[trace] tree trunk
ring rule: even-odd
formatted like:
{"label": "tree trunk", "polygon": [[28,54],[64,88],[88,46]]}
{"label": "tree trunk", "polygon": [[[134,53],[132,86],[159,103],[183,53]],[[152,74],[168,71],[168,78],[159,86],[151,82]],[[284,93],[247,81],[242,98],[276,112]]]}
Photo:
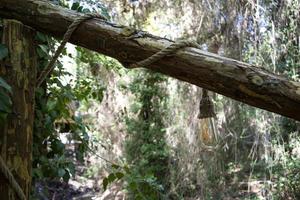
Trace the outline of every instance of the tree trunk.
{"label": "tree trunk", "polygon": [[[13,112],[9,114],[5,124],[0,124],[0,154],[22,189],[26,197],[29,198],[31,182],[32,139],[32,135],[34,114],[34,94],[37,62],[35,48],[33,38],[34,40],[35,31],[19,22],[12,20],[4,20],[2,43],[8,47],[9,52],[9,56],[0,62],[0,76],[3,77],[12,88],[13,94],[11,98],[13,104],[12,108]],[[16,195],[1,172],[0,173],[0,198],[6,200],[17,199]]]}
{"label": "tree trunk", "polygon": [[[186,48],[173,55],[162,59],[155,64],[148,67],[147,68],[160,72],[167,75],[196,85],[248,104],[257,107],[270,111],[298,120],[300,120],[300,83],[286,80],[288,79],[269,72],[261,67],[257,67],[235,60],[222,57],[215,54],[209,53],[193,48]],[[98,19],[94,19],[83,23],[71,37],[70,42],[104,54],[115,58],[125,65],[145,59],[162,48],[173,42],[164,38],[160,38],[144,32],[131,29],[127,27],[121,26]],[[70,23],[81,14],[58,6],[55,6],[46,1],[38,0],[0,0],[0,16],[7,18],[14,18],[41,31],[56,37],[62,37]]]}

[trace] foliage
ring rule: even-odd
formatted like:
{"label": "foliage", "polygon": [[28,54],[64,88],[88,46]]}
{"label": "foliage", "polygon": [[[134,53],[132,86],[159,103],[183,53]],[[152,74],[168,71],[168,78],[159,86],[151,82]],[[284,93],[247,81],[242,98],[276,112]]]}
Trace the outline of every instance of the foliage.
{"label": "foliage", "polygon": [[109,184],[110,184],[123,178],[124,176],[124,174],[129,174],[129,169],[127,165],[125,165],[121,167],[120,165],[113,164],[111,165],[112,171],[108,176],[103,179],[103,189],[106,190]]}
{"label": "foliage", "polygon": [[[8,96],[12,94],[12,90],[9,84],[1,77],[0,78],[0,123],[2,123],[6,120],[7,114],[11,113],[12,109],[12,104],[10,96]],[[8,55],[8,49],[5,44],[0,44],[0,60],[1,60],[5,59]],[[0,36],[2,35],[1,33]]]}
{"label": "foliage", "polygon": [[[227,143],[229,147],[229,153],[226,160],[231,160],[235,155],[235,162],[245,167],[238,173],[242,175],[247,173],[259,180],[264,179],[265,184],[271,179],[273,185],[264,187],[265,192],[262,192],[265,198],[269,198],[273,195],[280,199],[298,199],[299,189],[296,185],[300,183],[296,172],[299,167],[299,159],[292,155],[290,134],[295,133],[299,133],[299,128],[297,128],[297,123],[293,120],[243,105],[240,105],[233,110],[235,115],[231,115],[227,120],[227,128],[237,139]],[[247,23],[247,28],[245,31],[245,37],[240,39],[244,41],[243,56],[245,61],[260,66],[262,66],[275,73],[282,74],[294,80],[299,81],[299,39],[299,2],[293,0],[291,1],[264,1],[256,7],[252,7],[249,15],[245,19]],[[279,141],[283,141],[282,147],[274,144],[271,148],[271,143],[278,144]],[[275,159],[279,157],[286,161],[282,162]],[[245,178],[241,175],[240,179]]]}
{"label": "foliage", "polygon": [[[65,129],[70,132],[73,140],[79,142],[76,154],[76,158],[83,162],[84,154],[88,149],[89,139],[87,131],[87,127],[80,116],[75,115],[73,107],[81,101],[88,101],[94,99],[101,102],[103,97],[103,93],[105,89],[101,83],[94,78],[90,78],[86,73],[81,73],[76,77],[75,84],[72,84],[72,81],[66,84],[62,81],[64,77],[71,76],[64,69],[61,63],[57,62],[55,70],[52,73],[51,78],[46,80],[36,92],[36,102],[34,132],[33,157],[33,175],[35,179],[48,177],[53,178],[63,178],[66,182],[75,171],[75,167],[73,161],[66,157],[66,146],[62,143],[59,132]],[[37,51],[39,60],[40,71],[45,67],[49,60],[52,47],[56,44],[55,40],[41,33],[38,33],[36,38],[38,45]],[[91,12],[76,2],[72,4],[71,9],[80,12]],[[67,2],[60,1],[59,4],[65,7],[69,6]],[[67,56],[66,48],[62,55]]]}
{"label": "foliage", "polygon": [[0,60],[2,60],[6,57],[8,56],[8,50],[6,46],[7,45],[1,44],[0,45]]}
{"label": "foliage", "polygon": [[[171,183],[182,182],[174,187],[178,191],[178,197],[184,198],[189,195],[196,195],[197,190],[206,199],[220,199],[227,194],[232,196],[246,190],[240,186],[249,181],[248,190],[252,179],[263,184],[256,185],[262,198],[289,199],[299,199],[299,157],[293,153],[300,146],[296,141],[298,140],[299,126],[295,121],[268,113],[227,99],[218,95],[215,100],[218,105],[217,133],[223,142],[212,152],[204,152],[204,148],[196,146],[197,140],[183,145],[184,141],[194,129],[192,121],[196,102],[188,101],[193,98],[192,87],[187,87],[188,92],[183,92],[176,88],[174,93],[175,105],[182,97],[190,106],[175,108],[169,113],[165,112],[168,102],[164,77],[155,73],[134,70],[127,74],[111,59],[82,48],[76,48],[78,71],[75,84],[62,84],[60,77],[67,75],[59,64],[48,84],[37,90],[36,133],[34,151],[34,173],[36,177],[62,177],[67,180],[74,167],[64,156],[65,147],[60,140],[54,125],[57,120],[70,119],[75,121],[71,128],[76,138],[82,142],[80,158],[86,149],[87,139],[86,129],[81,119],[70,114],[68,106],[73,101],[91,105],[91,100],[101,102],[105,90],[103,80],[98,77],[102,67],[133,79],[130,84],[121,86],[124,91],[133,95],[133,102],[127,116],[124,120],[128,132],[125,149],[128,166],[112,165],[111,173],[102,180],[104,189],[114,182],[124,180],[131,199],[163,199],[170,188]],[[256,65],[263,66],[276,73],[284,74],[295,81],[299,81],[299,4],[298,0],[284,1],[204,1],[195,5],[195,1],[154,1],[150,3],[138,1],[114,1],[106,0],[114,3],[113,10],[122,4],[119,19],[126,23],[144,27],[163,36],[178,37],[184,35],[194,36],[198,25],[198,20],[204,15],[204,30],[209,30],[224,19],[227,27],[221,37],[225,38],[221,53]],[[163,118],[168,114],[167,118],[177,118],[171,121],[181,128],[182,138],[175,134],[169,137],[173,140],[179,140],[177,149],[193,158],[185,158],[174,153],[174,166],[168,164],[171,156],[165,138],[167,128]],[[61,1],[60,4],[80,12],[99,12],[107,16],[107,11],[99,1],[76,1],[70,6],[68,1]],[[42,67],[49,58],[50,46],[54,44],[54,40],[40,34],[38,52]],[[150,26],[154,23],[165,24],[159,28]],[[171,10],[180,18],[165,14]],[[196,178],[201,180],[200,190],[196,185]],[[282,140],[285,144],[279,147],[278,142]],[[248,198],[242,194],[238,199]],[[250,199],[259,198],[252,194]],[[271,180],[271,187],[265,186]],[[173,179],[169,177],[173,169]],[[291,139],[291,133],[296,133]],[[178,26],[185,26],[186,30]],[[278,156],[282,160],[275,160]],[[5,55],[5,50],[0,55]],[[189,153],[194,149],[194,154]],[[193,112],[185,111],[189,109]]]}
{"label": "foliage", "polygon": [[286,165],[280,165],[274,166],[273,170],[274,174],[275,186],[276,193],[275,191],[274,196],[276,196],[282,199],[299,199],[300,197],[300,173],[299,175],[300,162],[299,158],[291,157],[289,157],[287,162]]}
{"label": "foliage", "polygon": [[[70,125],[69,130],[73,135],[73,138],[80,141],[80,145],[78,154],[78,158],[83,158],[83,153],[87,150],[88,138],[86,128],[81,119],[72,112],[70,106],[72,102],[76,102],[81,97],[77,97],[70,84],[64,85],[60,78],[69,74],[63,70],[61,63],[57,63],[57,69],[52,74],[51,79],[47,79],[47,82],[37,89],[36,94],[36,107],[35,112],[36,119],[34,125],[33,162],[33,174],[34,178],[39,178],[52,177],[50,178],[60,177],[67,181],[74,172],[74,166],[73,161],[65,158],[65,147],[60,138],[60,134],[57,125],[61,121],[67,121],[66,125]],[[39,60],[39,64],[40,68],[45,67],[49,58],[50,46],[56,42],[44,34],[38,33],[36,39],[39,44],[37,49]]]}
{"label": "foliage", "polygon": [[88,0],[80,1],[72,1],[72,5],[69,4],[68,0],[59,0],[59,4],[62,6],[67,7],[78,12],[85,13],[96,12],[100,13],[108,19],[110,18],[106,7],[99,1]]}
{"label": "foliage", "polygon": [[132,115],[127,117],[125,120],[128,132],[128,137],[125,148],[127,160],[132,167],[131,170],[131,176],[126,176],[127,188],[131,197],[135,199],[144,199],[143,196],[149,199],[158,199],[163,198],[164,191],[168,189],[168,151],[165,139],[165,130],[163,117],[165,113],[165,107],[167,98],[163,86],[164,81],[166,80],[163,76],[156,73],[151,73],[147,71],[141,71],[134,74],[134,78],[128,87],[129,91],[135,96],[135,100],[131,107]]}
{"label": "foliage", "polygon": [[134,166],[129,166],[125,164],[121,166],[120,165],[112,164],[111,167],[112,171],[108,176],[103,179],[103,187],[105,191],[109,185],[117,181],[122,180],[126,180],[127,184],[127,190],[137,192],[133,195],[130,196],[132,196],[136,199],[157,199],[161,196],[163,195],[164,190],[163,186],[158,184],[157,179],[157,178],[152,175],[145,176],[141,176],[138,172],[134,172],[135,168]]}
{"label": "foliage", "polygon": [[141,175],[141,173],[137,171],[134,171],[130,173],[125,177],[127,182],[127,188],[129,192],[129,195],[135,199],[139,200],[140,199],[165,199],[165,189],[163,185],[159,183],[159,182],[158,178],[153,175],[148,174],[146,175]]}
{"label": "foliage", "polygon": [[[297,134],[292,134],[288,137],[290,142],[282,145],[283,147],[288,148],[290,153],[285,153],[281,155],[281,157],[275,160],[274,164],[269,166],[270,169],[274,175],[271,180],[276,184],[274,186],[275,190],[274,195],[276,198],[285,199],[300,199],[300,171],[299,173],[300,163],[299,150],[300,140]],[[273,141],[274,144],[278,149],[279,147],[278,141]]]}
{"label": "foliage", "polygon": [[12,103],[11,99],[9,95],[12,95],[12,90],[11,88],[1,76],[0,79],[0,123],[4,123],[8,114],[11,113],[12,109]]}
{"label": "foliage", "polygon": [[[12,102],[10,96],[11,94],[12,96],[12,89],[10,85],[0,76],[0,123],[4,123],[6,119],[8,114],[12,112]],[[0,44],[0,60],[1,60],[5,59],[8,55],[8,49],[6,45],[2,44]],[[2,33],[0,32],[1,33],[0,36],[2,36]]]}

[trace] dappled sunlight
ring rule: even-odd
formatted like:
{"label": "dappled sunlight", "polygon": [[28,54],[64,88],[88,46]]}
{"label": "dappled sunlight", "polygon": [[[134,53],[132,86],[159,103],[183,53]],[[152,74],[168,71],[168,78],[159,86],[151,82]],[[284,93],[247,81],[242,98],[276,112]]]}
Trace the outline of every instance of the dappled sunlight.
{"label": "dappled sunlight", "polygon": [[[26,199],[50,199],[145,200],[210,200],[300,199],[300,145],[298,117],[300,69],[299,2],[295,0],[284,1],[184,0],[81,0],[24,1],[24,9],[19,0],[0,0],[0,35],[2,39],[0,46],[0,127],[1,169],[0,183],[0,195],[4,197]],[[25,23],[5,19],[11,16]]]}

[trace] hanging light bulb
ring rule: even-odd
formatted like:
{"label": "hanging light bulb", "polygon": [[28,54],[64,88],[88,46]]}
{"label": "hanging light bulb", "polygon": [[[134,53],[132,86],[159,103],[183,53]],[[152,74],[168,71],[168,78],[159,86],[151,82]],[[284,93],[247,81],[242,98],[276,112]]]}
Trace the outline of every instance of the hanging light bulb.
{"label": "hanging light bulb", "polygon": [[200,101],[199,110],[200,110],[199,113],[198,117],[199,119],[208,118],[212,118],[216,116],[214,109],[214,105],[209,95],[208,94],[208,90],[204,89],[202,91],[202,97]]}

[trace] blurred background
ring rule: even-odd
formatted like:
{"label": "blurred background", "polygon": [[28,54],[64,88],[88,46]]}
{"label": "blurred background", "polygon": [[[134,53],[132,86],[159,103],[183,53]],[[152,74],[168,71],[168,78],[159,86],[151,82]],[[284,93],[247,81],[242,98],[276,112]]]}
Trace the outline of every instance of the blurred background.
{"label": "blurred background", "polygon": [[[33,199],[175,199],[205,200],[214,199],[300,199],[300,123],[293,120],[237,102],[224,96],[207,91],[211,109],[207,109],[201,102],[203,89],[145,69],[128,70],[115,60],[80,47],[68,45],[50,80],[37,91],[33,165],[34,186]],[[111,22],[141,29],[155,35],[173,40],[184,39],[195,39],[205,50],[261,67],[299,82],[300,66],[300,4],[298,0],[124,0],[90,0],[72,1],[62,0],[51,2],[79,12],[97,12],[108,17]],[[36,37],[39,44],[38,50],[40,67],[44,67],[59,41],[40,33]]]}

